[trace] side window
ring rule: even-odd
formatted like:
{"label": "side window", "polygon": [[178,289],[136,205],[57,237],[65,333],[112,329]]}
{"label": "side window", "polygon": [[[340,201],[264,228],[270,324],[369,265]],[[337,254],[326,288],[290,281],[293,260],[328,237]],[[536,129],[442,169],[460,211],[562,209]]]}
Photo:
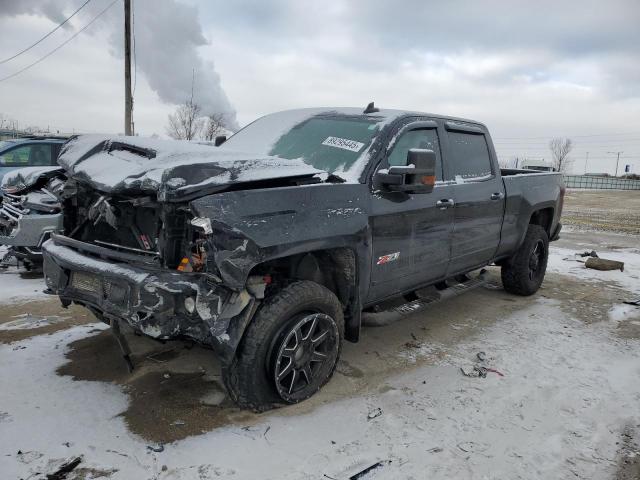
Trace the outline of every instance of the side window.
{"label": "side window", "polygon": [[484,135],[460,132],[449,131],[448,134],[451,156],[451,171],[455,180],[478,180],[492,175],[492,166],[486,141]]}
{"label": "side window", "polygon": [[51,145],[25,145],[13,149],[0,155],[0,166],[11,167],[42,166],[48,166],[52,165]]}
{"label": "side window", "polygon": [[396,142],[391,152],[388,157],[389,166],[402,166],[406,165],[407,154],[409,149],[414,148],[433,150],[436,154],[436,180],[442,180],[441,156],[440,151],[437,130],[434,128],[430,129],[422,129],[410,130],[404,133]]}

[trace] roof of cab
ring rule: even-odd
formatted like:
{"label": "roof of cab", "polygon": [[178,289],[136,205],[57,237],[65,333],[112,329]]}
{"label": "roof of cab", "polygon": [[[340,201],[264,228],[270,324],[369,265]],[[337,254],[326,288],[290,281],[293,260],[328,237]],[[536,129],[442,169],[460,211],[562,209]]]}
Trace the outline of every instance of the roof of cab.
{"label": "roof of cab", "polygon": [[448,121],[466,123],[478,125],[487,128],[484,124],[475,120],[438,114],[417,111],[397,109],[388,109],[380,108],[375,112],[365,114],[363,108],[351,107],[311,107],[313,108],[292,109],[274,113],[292,112],[296,111],[302,113],[307,112],[309,116],[336,113],[346,115],[369,117],[380,117],[388,121],[407,116],[415,116],[428,117]]}

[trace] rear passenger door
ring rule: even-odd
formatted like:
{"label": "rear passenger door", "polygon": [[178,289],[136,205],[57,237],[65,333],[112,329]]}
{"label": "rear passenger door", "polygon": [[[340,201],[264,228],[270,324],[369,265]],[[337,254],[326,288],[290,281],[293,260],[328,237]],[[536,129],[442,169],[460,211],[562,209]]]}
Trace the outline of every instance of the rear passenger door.
{"label": "rear passenger door", "polygon": [[447,276],[455,275],[486,264],[492,260],[499,245],[504,211],[505,195],[503,182],[497,171],[496,162],[490,149],[483,129],[478,126],[450,122],[446,122],[448,161],[448,179],[452,182],[455,205],[451,255]]}

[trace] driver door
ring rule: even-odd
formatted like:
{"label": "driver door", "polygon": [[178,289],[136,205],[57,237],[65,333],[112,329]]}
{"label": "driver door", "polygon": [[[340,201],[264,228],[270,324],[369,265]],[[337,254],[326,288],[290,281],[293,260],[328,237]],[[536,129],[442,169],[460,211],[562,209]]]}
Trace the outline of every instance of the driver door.
{"label": "driver door", "polygon": [[445,277],[450,258],[450,248],[453,225],[453,196],[452,187],[438,182],[443,180],[441,151],[437,124],[431,120],[411,123],[402,127],[379,169],[397,165],[405,165],[409,148],[431,149],[436,153],[436,185],[431,193],[388,192],[383,189],[373,191],[370,224],[372,234],[372,250],[371,281],[367,302],[372,302],[437,281]]}

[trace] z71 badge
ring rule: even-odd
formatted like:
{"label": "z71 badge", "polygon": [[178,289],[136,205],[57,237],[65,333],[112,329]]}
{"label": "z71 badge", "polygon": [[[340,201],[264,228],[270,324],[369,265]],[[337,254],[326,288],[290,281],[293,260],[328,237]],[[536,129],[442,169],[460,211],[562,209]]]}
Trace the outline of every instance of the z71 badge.
{"label": "z71 badge", "polygon": [[400,252],[396,252],[394,253],[382,256],[379,257],[377,261],[377,265],[382,265],[392,261],[394,261],[398,259],[400,255]]}

